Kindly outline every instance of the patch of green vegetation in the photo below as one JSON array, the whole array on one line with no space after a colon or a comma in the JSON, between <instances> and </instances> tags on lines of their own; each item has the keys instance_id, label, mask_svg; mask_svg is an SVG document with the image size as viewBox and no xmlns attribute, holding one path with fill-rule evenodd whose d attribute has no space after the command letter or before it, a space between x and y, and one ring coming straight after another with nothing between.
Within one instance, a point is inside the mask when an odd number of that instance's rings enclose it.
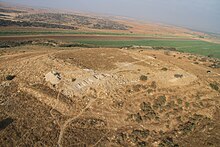
<instances>
[{"instance_id":1,"label":"patch of green vegetation","mask_svg":"<svg viewBox=\"0 0 220 147\"><path fill-rule=\"evenodd\" d=\"M71 30L35 30L28 29L24 30L1 30L0 32L0 36L10 36L29 35L55 35L53 34L60 35L67 34L72 35L76 34L93 35L108 35L125 36L134 36L145 37L149 37L172 38L182 38L181 36L171 35L167 35L149 34L145 34L127 33L123 33L105 32L100 32L96 31L92 32L85 32L74 30L75 31Z\"/></svg>"},{"instance_id":2,"label":"patch of green vegetation","mask_svg":"<svg viewBox=\"0 0 220 147\"><path fill-rule=\"evenodd\" d=\"M168 47L173 47L177 49L178 51L192 53L206 56L210 56L211 55L216 58L220 58L220 44L213 43L197 40L175 40L169 39L163 40L155 39L152 39L148 40L133 40L129 41L129 40L124 41L120 40L115 41L111 40L79 40L76 42L87 44L91 44L103 47L127 47L135 45L136 46L148 46L157 47L161 46Z\"/></svg>"}]
</instances>

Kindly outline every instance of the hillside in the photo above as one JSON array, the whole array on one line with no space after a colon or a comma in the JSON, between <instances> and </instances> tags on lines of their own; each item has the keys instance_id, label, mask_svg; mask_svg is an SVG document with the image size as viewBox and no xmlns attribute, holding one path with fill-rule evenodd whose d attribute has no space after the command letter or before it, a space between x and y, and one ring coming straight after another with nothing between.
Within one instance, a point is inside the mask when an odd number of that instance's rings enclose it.
<instances>
[{"instance_id":1,"label":"hillside","mask_svg":"<svg viewBox=\"0 0 220 147\"><path fill-rule=\"evenodd\" d=\"M0 144L6 146L57 146L133 146L197 146L204 147L210 144L217 147L220 139L219 132L219 120L220 72L219 68L220 62L216 60L173 51L130 49L130 50L114 48L72 48L37 46L29 45L27 46L1 50L0 61L0 112Z\"/></svg>"}]
</instances>

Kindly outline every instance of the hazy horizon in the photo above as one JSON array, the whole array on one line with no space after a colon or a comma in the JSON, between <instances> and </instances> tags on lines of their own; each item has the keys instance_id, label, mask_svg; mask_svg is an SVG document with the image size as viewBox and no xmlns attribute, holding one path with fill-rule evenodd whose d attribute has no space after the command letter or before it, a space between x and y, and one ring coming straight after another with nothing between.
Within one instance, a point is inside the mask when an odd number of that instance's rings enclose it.
<instances>
[{"instance_id":1,"label":"hazy horizon","mask_svg":"<svg viewBox=\"0 0 220 147\"><path fill-rule=\"evenodd\" d=\"M83 0L61 0L63 1L55 0L40 0L36 1L32 0L0 0L0 2L7 2L19 4L23 4L31 6L66 9L78 11L99 13L101 14L118 15L148 21L162 23L184 27L192 29L197 30L215 33L220 33L220 10L219 8L220 4L220 0L208 0L210 1L202 0L187 0L183 1L173 0L141 0L137 1L131 0L110 0L112 1L104 0L95 0L91 1Z\"/></svg>"}]
</instances>

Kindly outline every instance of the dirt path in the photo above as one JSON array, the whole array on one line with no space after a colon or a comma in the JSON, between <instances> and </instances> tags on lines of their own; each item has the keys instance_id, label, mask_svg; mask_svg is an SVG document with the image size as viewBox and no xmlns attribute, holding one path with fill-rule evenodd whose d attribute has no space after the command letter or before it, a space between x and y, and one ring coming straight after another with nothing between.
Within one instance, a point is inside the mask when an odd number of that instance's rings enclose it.
<instances>
[{"instance_id":1,"label":"dirt path","mask_svg":"<svg viewBox=\"0 0 220 147\"><path fill-rule=\"evenodd\" d=\"M66 130L66 129L70 123L81 116L85 111L87 109L97 100L95 99L94 99L90 100L90 101L85 108L84 108L78 113L79 114L75 116L71 118L70 118L66 121L64 123L60 129L60 133L58 138L58 142L57 143L59 147L62 147L62 139L64 134Z\"/></svg>"}]
</instances>

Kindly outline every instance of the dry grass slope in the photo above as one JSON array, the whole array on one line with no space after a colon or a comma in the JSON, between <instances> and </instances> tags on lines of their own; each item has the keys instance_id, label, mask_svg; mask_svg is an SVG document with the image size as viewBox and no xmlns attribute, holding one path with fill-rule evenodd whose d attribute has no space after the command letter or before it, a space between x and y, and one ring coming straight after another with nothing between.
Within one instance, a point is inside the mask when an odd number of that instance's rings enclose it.
<instances>
[{"instance_id":1,"label":"dry grass slope","mask_svg":"<svg viewBox=\"0 0 220 147\"><path fill-rule=\"evenodd\" d=\"M210 58L206 60L198 56L172 51L168 54L161 50L144 50L136 49L130 50L113 48L65 48L62 50L56 47L36 46L31 45L12 48L1 53L0 62L0 144L4 146L94 146L205 146L218 146L220 140L219 131L219 101L220 93L219 89L220 83L220 68L209 67L216 62ZM44 76L50 71L56 71L61 75L58 84L51 84L50 81L46 81Z\"/></svg>"}]
</instances>

